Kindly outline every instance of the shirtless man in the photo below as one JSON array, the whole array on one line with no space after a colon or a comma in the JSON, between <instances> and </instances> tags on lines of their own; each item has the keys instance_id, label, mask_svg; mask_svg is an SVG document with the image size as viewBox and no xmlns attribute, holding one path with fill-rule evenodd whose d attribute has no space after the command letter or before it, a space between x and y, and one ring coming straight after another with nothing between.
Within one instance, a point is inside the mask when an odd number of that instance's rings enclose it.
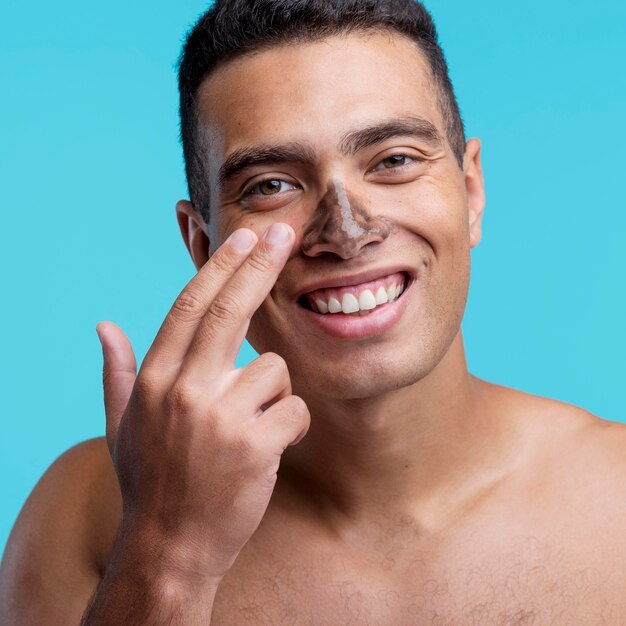
<instances>
[{"instance_id":1,"label":"shirtless man","mask_svg":"<svg viewBox=\"0 0 626 626\"><path fill-rule=\"evenodd\" d=\"M108 436L73 447L52 465L30 496L12 532L1 573L2 624L245 625L467 625L626 625L626 437L623 427L575 407L482 381L468 373L460 327L468 290L471 249L480 242L484 196L478 139L466 140L428 13L410 0L380 2L332 0L241 2L224 1L198 24L187 42L180 70L182 130L191 200L177 203L178 223L198 272L173 304L138 373L130 342L113 322L100 323ZM235 369L234 358L245 335L262 356L242 369Z\"/></svg>"}]
</instances>

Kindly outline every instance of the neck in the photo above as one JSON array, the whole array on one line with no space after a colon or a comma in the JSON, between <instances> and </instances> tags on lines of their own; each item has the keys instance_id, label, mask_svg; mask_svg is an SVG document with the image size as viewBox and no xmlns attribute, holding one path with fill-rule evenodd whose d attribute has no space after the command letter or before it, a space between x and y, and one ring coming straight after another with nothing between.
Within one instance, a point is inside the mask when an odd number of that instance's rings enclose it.
<instances>
[{"instance_id":1,"label":"neck","mask_svg":"<svg viewBox=\"0 0 626 626\"><path fill-rule=\"evenodd\" d=\"M307 396L306 390L294 389L306 401L311 413L311 424L308 434L298 445L287 449L282 458L278 484L280 491L287 490L291 498L314 508L314 512L335 523L340 519L388 518L391 511L420 518L426 526L438 524L438 520L452 515L491 486L510 469L511 426L492 408L487 396L488 385L471 376L467 370L462 338L460 330L445 357L427 376L412 385L371 398L355 400L340 400Z\"/></svg>"}]
</instances>

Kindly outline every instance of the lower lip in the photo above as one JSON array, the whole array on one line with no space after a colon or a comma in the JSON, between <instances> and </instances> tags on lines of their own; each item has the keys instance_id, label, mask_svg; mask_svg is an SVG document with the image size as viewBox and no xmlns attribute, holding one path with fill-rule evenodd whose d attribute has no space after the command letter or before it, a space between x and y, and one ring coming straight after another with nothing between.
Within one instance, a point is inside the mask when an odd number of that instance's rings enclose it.
<instances>
[{"instance_id":1,"label":"lower lip","mask_svg":"<svg viewBox=\"0 0 626 626\"><path fill-rule=\"evenodd\" d=\"M415 281L410 280L400 297L394 301L377 307L368 314L363 316L344 314L321 314L311 311L296 303L297 308L304 314L306 319L316 325L328 334L334 337L344 339L356 339L372 337L383 334L392 328L398 321L406 309L408 302L407 294Z\"/></svg>"}]
</instances>

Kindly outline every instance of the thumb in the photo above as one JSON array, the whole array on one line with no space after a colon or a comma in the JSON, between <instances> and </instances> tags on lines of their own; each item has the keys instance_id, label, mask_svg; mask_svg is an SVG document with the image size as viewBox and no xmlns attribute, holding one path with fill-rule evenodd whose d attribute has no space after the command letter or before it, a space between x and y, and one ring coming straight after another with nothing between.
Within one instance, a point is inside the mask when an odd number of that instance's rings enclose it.
<instances>
[{"instance_id":1,"label":"thumb","mask_svg":"<svg viewBox=\"0 0 626 626\"><path fill-rule=\"evenodd\" d=\"M113 458L114 446L120 422L129 400L134 384L136 376L136 359L130 341L121 329L115 324L111 322L100 322L95 328L101 343L103 352L103 377L104 399L106 418L106 434L109 450Z\"/></svg>"}]
</instances>

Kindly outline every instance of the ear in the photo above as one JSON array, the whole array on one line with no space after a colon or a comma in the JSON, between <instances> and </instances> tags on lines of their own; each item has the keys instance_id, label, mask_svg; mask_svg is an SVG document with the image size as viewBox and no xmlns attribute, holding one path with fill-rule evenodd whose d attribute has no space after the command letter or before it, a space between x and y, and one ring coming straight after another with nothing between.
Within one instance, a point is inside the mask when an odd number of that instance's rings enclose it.
<instances>
[{"instance_id":1,"label":"ear","mask_svg":"<svg viewBox=\"0 0 626 626\"><path fill-rule=\"evenodd\" d=\"M176 205L176 212L178 222L184 242L191 256L195 266L198 270L205 264L210 256L210 243L207 231L207 226L204 220L200 214L195 208L192 203L187 200L179 200Z\"/></svg>"},{"instance_id":2,"label":"ear","mask_svg":"<svg viewBox=\"0 0 626 626\"><path fill-rule=\"evenodd\" d=\"M469 227L470 247L473 248L477 246L481 239L482 233L482 220L485 202L485 195L483 174L480 160L481 144L478 139L472 138L467 142L464 156L463 169L463 174L466 190L468 207Z\"/></svg>"}]
</instances>

